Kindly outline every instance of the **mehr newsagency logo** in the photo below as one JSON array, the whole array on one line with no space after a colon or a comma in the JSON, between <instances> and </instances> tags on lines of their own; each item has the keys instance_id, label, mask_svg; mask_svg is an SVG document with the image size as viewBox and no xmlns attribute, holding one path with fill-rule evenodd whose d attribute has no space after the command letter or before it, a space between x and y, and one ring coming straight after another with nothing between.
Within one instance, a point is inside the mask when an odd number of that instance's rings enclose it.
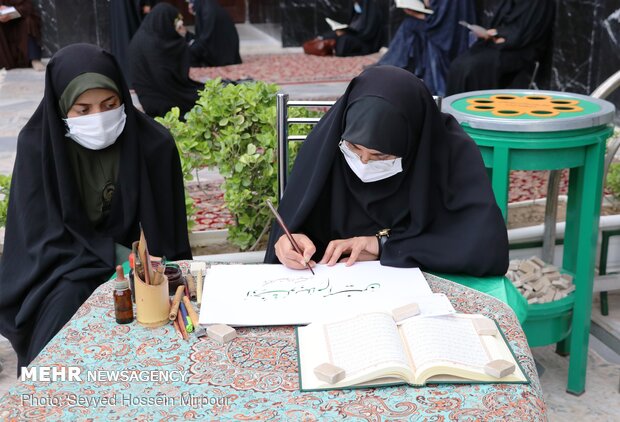
<instances>
[{"instance_id":1,"label":"mehr newsagency logo","mask_svg":"<svg viewBox=\"0 0 620 422\"><path fill-rule=\"evenodd\" d=\"M37 367L22 367L21 376L21 381L44 382L55 382L59 381L66 382L173 382L186 382L189 377L188 371L172 370L138 370L134 369L106 370L105 369L85 370L78 366L39 366Z\"/></svg>"}]
</instances>

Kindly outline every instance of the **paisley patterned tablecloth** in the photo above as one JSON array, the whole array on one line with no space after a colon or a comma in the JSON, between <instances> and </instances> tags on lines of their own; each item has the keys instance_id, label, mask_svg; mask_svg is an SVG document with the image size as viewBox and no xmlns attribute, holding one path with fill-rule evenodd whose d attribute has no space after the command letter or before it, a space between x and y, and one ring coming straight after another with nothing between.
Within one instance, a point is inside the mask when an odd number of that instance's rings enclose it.
<instances>
[{"instance_id":1,"label":"paisley patterned tablecloth","mask_svg":"<svg viewBox=\"0 0 620 422\"><path fill-rule=\"evenodd\" d=\"M238 337L224 346L205 337L198 339L192 334L189 341L182 340L171 325L147 330L136 323L117 325L114 320L111 282L100 286L70 321L32 363L30 367L55 367L80 371L78 381L69 377L64 381L21 381L0 399L0 420L247 420L370 420L487 421L491 420L512 421L546 420L546 409L534 363L523 332L513 312L499 300L446 280L425 274L433 291L446 293L458 312L485 314L499 323L522 366L531 380L529 385L503 384L443 385L418 388L399 386L376 389L362 389L303 393L299 391L295 334L293 327L238 328Z\"/></svg>"}]
</instances>

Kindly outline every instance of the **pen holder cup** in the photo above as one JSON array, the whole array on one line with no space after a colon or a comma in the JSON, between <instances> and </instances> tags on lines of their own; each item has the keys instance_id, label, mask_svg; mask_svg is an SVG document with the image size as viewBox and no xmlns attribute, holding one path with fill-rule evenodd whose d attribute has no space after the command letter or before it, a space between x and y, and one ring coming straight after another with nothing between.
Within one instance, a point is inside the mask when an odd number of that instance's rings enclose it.
<instances>
[{"instance_id":1,"label":"pen holder cup","mask_svg":"<svg viewBox=\"0 0 620 422\"><path fill-rule=\"evenodd\" d=\"M134 270L134 282L136 310L136 319L141 325L152 328L166 325L169 321L168 314L169 316L170 306L168 290L168 280L166 276L163 276L163 281L158 285L151 285L144 283Z\"/></svg>"}]
</instances>

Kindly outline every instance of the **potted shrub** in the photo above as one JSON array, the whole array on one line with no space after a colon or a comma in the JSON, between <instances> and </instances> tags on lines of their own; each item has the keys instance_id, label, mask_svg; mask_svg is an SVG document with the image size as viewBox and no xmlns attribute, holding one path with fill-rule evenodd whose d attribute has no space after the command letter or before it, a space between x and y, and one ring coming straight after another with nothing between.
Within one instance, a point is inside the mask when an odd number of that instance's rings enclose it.
<instances>
[{"instance_id":1,"label":"potted shrub","mask_svg":"<svg viewBox=\"0 0 620 422\"><path fill-rule=\"evenodd\" d=\"M222 186L227 207L233 216L236 224L228 229L228 240L242 250L249 250L266 233L272 217L265 204L265 200L277 201L276 116L275 97L278 87L260 81L235 85L223 85L219 79L207 81L195 106L181 119L178 108L174 108L163 117L156 119L169 129L174 137L179 149L185 180L192 180L194 170L206 167L216 167L225 180ZM305 109L295 109L290 112L294 118L312 114ZM293 163L299 144L291 144L289 162ZM188 219L194 214L191 198L188 194ZM307 133L310 128L306 126L295 129Z\"/></svg>"}]
</instances>

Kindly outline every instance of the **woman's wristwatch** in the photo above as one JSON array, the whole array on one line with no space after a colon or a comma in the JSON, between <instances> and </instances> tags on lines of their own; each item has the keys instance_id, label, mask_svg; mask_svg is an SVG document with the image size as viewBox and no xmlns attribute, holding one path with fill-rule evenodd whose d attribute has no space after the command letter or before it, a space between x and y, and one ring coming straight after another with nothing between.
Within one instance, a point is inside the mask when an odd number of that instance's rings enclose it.
<instances>
[{"instance_id":1,"label":"woman's wristwatch","mask_svg":"<svg viewBox=\"0 0 620 422\"><path fill-rule=\"evenodd\" d=\"M378 240L378 256L380 259L383 249L383 247L390 235L390 229L386 228L381 230L375 234Z\"/></svg>"}]
</instances>

